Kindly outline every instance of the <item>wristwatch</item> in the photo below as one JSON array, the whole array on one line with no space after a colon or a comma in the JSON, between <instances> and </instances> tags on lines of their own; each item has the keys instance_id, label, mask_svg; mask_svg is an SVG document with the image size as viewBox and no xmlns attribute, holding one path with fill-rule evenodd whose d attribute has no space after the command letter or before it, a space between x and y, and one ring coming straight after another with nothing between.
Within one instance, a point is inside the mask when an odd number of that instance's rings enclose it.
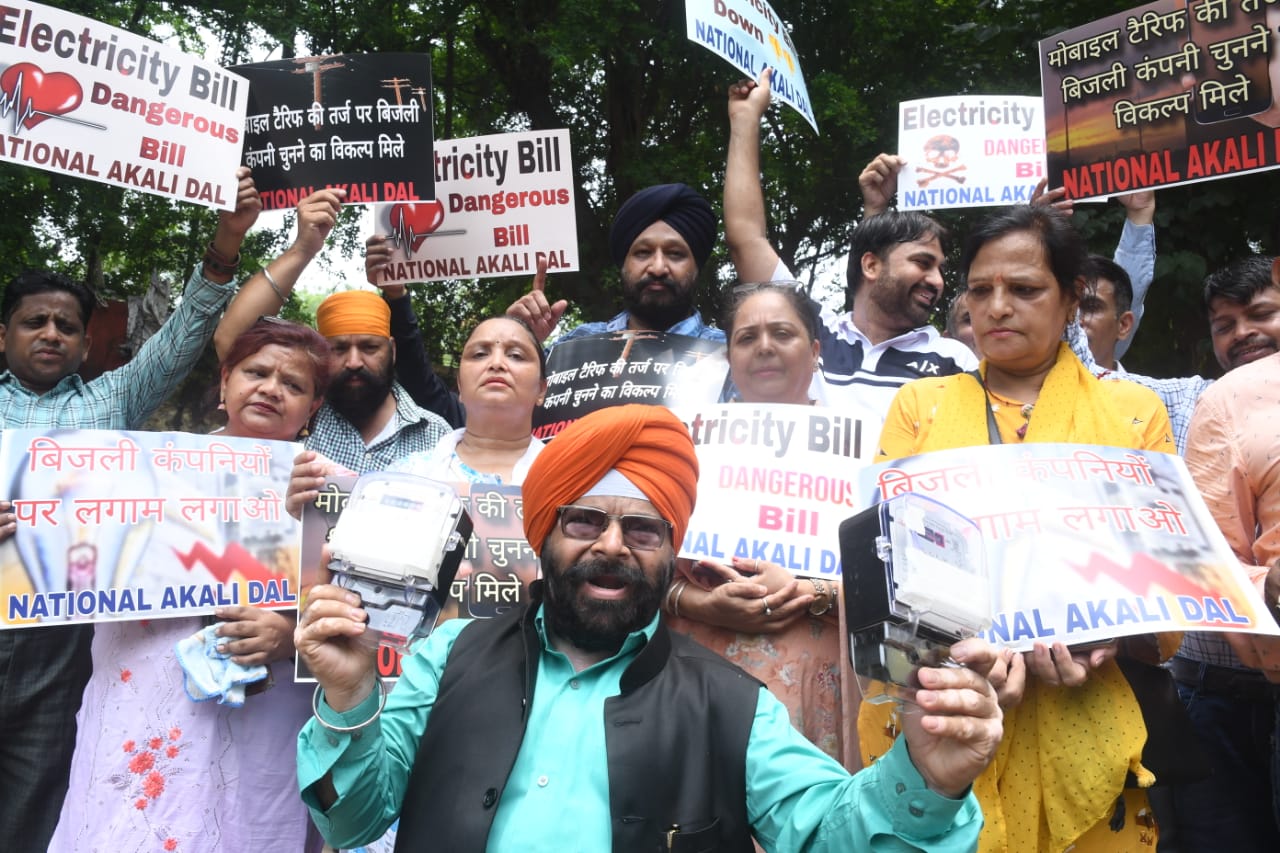
<instances>
[{"instance_id":1,"label":"wristwatch","mask_svg":"<svg viewBox=\"0 0 1280 853\"><path fill-rule=\"evenodd\" d=\"M819 578L805 578L814 586L815 600L809 605L808 613L813 616L820 616L829 612L834 605L834 597L832 589L826 580Z\"/></svg>"}]
</instances>

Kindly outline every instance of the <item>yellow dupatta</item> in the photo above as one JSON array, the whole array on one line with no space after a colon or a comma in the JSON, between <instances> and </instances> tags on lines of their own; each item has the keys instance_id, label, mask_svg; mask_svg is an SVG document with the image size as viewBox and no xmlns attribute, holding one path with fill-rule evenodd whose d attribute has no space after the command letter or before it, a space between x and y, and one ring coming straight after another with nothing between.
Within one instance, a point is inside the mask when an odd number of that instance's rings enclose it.
<instances>
[{"instance_id":1,"label":"yellow dupatta","mask_svg":"<svg viewBox=\"0 0 1280 853\"><path fill-rule=\"evenodd\" d=\"M986 821L978 845L982 853L1017 853L1065 850L1091 827L1110 816L1131 769L1145 788L1155 779L1139 762L1147 734L1139 706L1119 667L1112 661L1090 674L1090 681L1082 688L1051 687L1029 679L1022 703L1004 713L1005 736L992 763L973 785ZM1030 416L1025 443L1080 443L1134 448L1142 446L1143 436L1118 413L1098 380L1091 375L1063 342L1054 365L1047 376ZM919 452L988 444L987 393L973 375L950 376ZM859 717L859 735L863 756L882 755L896 735L892 705L863 705ZM985 378L986 362L979 369Z\"/></svg>"}]
</instances>

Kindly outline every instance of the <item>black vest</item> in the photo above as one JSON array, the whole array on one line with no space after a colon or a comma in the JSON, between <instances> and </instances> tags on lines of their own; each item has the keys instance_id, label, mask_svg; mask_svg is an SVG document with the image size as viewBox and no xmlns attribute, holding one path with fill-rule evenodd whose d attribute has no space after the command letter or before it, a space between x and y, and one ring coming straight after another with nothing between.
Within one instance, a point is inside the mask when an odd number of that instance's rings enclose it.
<instances>
[{"instance_id":1,"label":"black vest","mask_svg":"<svg viewBox=\"0 0 1280 853\"><path fill-rule=\"evenodd\" d=\"M619 695L605 700L605 716L613 851L749 851L753 849L746 811L745 777L746 751L761 684L718 656L682 636L672 635L663 623L624 672ZM519 751L533 697L541 645L532 617L537 604L488 620L476 620L458 635L442 676L438 696L422 738L401 809L396 851L439 850L460 853L484 850L502 791ZM565 851L573 849L572 829L566 828ZM669 837L668 830L678 825L681 830Z\"/></svg>"}]
</instances>

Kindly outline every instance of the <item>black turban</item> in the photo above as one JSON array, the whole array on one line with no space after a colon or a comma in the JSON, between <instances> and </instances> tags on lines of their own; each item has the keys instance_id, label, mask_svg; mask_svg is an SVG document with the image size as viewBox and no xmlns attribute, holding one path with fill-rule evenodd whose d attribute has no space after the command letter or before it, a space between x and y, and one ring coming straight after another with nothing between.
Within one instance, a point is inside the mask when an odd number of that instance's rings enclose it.
<instances>
[{"instance_id":1,"label":"black turban","mask_svg":"<svg viewBox=\"0 0 1280 853\"><path fill-rule=\"evenodd\" d=\"M610 235L610 249L614 263L621 267L632 244L641 232L658 220L664 221L684 237L700 270L704 266L710 255L716 238L717 226L715 216L709 203L693 189L682 183L655 185L637 192L621 206L614 220Z\"/></svg>"}]
</instances>

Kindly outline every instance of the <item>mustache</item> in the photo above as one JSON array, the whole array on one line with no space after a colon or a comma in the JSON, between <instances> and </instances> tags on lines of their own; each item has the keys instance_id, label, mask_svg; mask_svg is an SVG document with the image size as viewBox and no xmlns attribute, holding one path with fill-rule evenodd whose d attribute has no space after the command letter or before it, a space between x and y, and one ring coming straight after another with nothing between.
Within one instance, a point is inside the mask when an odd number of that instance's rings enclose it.
<instances>
[{"instance_id":1,"label":"mustache","mask_svg":"<svg viewBox=\"0 0 1280 853\"><path fill-rule=\"evenodd\" d=\"M368 383L376 382L378 377L366 368L361 367L359 368L344 368L334 380L340 383L354 378L358 378Z\"/></svg>"},{"instance_id":2,"label":"mustache","mask_svg":"<svg viewBox=\"0 0 1280 853\"><path fill-rule=\"evenodd\" d=\"M1229 355L1233 357L1237 355L1244 350L1259 346L1268 346L1274 349L1278 347L1275 340L1264 335L1256 335L1239 342L1229 348Z\"/></svg>"},{"instance_id":3,"label":"mustache","mask_svg":"<svg viewBox=\"0 0 1280 853\"><path fill-rule=\"evenodd\" d=\"M619 562L598 559L578 562L563 571L563 578L576 587L592 581L602 576L610 575L629 585L648 583L647 577L639 568Z\"/></svg>"},{"instance_id":4,"label":"mustache","mask_svg":"<svg viewBox=\"0 0 1280 853\"><path fill-rule=\"evenodd\" d=\"M646 275L637 282L638 289L642 290L650 285L657 284L673 290L676 288L676 283L670 276L650 276Z\"/></svg>"}]
</instances>

